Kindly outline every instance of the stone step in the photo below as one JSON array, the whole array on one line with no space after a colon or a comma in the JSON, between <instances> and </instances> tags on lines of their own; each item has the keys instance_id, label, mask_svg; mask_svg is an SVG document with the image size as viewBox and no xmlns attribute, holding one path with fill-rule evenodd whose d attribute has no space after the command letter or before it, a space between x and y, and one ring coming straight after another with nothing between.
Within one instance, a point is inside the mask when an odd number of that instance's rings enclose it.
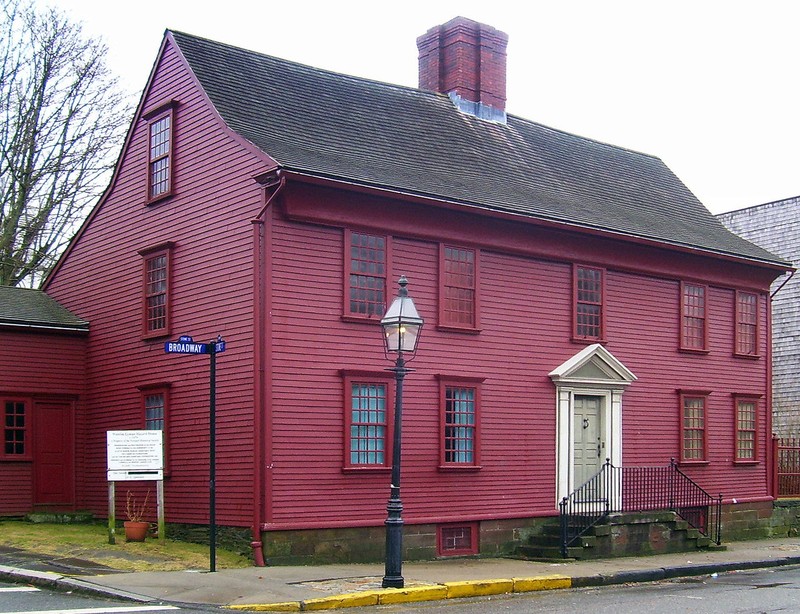
<instances>
[{"instance_id":1,"label":"stone step","mask_svg":"<svg viewBox=\"0 0 800 614\"><path fill-rule=\"evenodd\" d=\"M516 554L527 559L536 560L564 560L561 554L561 550L560 546L549 546L527 545L517 547ZM567 555L566 559L579 559L584 557L584 548L577 546L567 548Z\"/></svg>"}]
</instances>

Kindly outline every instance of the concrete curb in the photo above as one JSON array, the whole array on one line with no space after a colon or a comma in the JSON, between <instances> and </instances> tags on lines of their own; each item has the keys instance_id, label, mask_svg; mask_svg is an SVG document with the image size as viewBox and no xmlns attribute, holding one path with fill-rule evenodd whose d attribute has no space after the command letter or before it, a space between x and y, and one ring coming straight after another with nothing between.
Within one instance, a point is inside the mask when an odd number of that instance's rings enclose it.
<instances>
[{"instance_id":1,"label":"concrete curb","mask_svg":"<svg viewBox=\"0 0 800 614\"><path fill-rule=\"evenodd\" d=\"M234 610L296 612L403 603L463 598L564 588L571 587L571 577L562 575L547 575L531 577L450 582L397 589L384 589L345 594L300 601L265 604L228 605L224 607Z\"/></svg>"},{"instance_id":2,"label":"concrete curb","mask_svg":"<svg viewBox=\"0 0 800 614\"><path fill-rule=\"evenodd\" d=\"M153 598L97 585L87 581L51 572L44 572L22 569L0 565L0 580L15 583L23 583L45 588L62 591L66 591L106 598L108 597L140 603L150 603L159 601Z\"/></svg>"}]
</instances>

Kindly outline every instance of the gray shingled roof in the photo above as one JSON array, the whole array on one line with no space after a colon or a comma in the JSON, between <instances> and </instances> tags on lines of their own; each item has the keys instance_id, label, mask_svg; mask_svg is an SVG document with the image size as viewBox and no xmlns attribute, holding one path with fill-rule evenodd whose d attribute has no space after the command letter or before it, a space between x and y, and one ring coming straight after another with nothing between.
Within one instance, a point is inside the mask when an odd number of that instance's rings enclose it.
<instances>
[{"instance_id":1,"label":"gray shingled roof","mask_svg":"<svg viewBox=\"0 0 800 614\"><path fill-rule=\"evenodd\" d=\"M42 291L33 289L4 286L0 286L0 325L25 327L88 331L90 323L79 318L66 309Z\"/></svg>"},{"instance_id":2,"label":"gray shingled roof","mask_svg":"<svg viewBox=\"0 0 800 614\"><path fill-rule=\"evenodd\" d=\"M782 265L782 259L729 232L658 158L563 132L509 114L507 125L484 121L458 111L447 96L330 72L173 31L170 33L222 118L234 130L289 170L460 203L469 206L606 231Z\"/></svg>"}]
</instances>

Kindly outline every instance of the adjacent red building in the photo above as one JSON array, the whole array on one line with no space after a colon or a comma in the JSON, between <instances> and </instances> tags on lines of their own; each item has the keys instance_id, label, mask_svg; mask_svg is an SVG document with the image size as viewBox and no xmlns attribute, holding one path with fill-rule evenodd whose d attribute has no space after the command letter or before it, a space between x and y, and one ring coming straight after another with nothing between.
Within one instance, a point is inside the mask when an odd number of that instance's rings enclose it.
<instances>
[{"instance_id":1,"label":"adjacent red building","mask_svg":"<svg viewBox=\"0 0 800 614\"><path fill-rule=\"evenodd\" d=\"M673 458L704 488L744 507L770 502L769 285L788 263L727 231L659 159L543 126L505 112L505 34L460 17L420 36L420 90L325 71L173 31L167 31L108 190L44 285L47 293L92 325L85 347L86 384L76 408L76 501L102 515L106 509L105 431L159 427L165 431L167 521L206 525L208 474L208 364L204 357L165 355L164 342L187 334L202 342L223 336L228 348L217 360L217 522L252 530L257 559L295 561L307 558L353 560L380 558L391 458L393 388L378 323L402 273L426 326L404 390L403 495L407 556L498 551L514 541L517 530L556 513L558 501L610 458L617 465L665 465Z\"/></svg>"},{"instance_id":2,"label":"adjacent red building","mask_svg":"<svg viewBox=\"0 0 800 614\"><path fill-rule=\"evenodd\" d=\"M2 447L0 451L0 515L23 515L35 509L60 510L74 510L76 506L75 476L83 471L74 452L77 433L76 416L85 397L86 377L85 369L88 323L66 310L43 292L36 290L0 286L0 408L2 412Z\"/></svg>"}]
</instances>

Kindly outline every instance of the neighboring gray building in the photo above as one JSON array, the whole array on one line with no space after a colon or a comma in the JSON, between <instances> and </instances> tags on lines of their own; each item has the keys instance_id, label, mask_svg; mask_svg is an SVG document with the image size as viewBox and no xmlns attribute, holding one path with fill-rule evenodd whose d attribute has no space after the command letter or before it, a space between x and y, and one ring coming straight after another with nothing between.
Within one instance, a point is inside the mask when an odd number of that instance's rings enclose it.
<instances>
[{"instance_id":1,"label":"neighboring gray building","mask_svg":"<svg viewBox=\"0 0 800 614\"><path fill-rule=\"evenodd\" d=\"M787 280L787 274L773 282L772 320L773 348L773 432L783 437L800 435L800 273ZM718 219L732 231L792 263L796 266L800 265L800 196L790 198L716 215Z\"/></svg>"}]
</instances>

